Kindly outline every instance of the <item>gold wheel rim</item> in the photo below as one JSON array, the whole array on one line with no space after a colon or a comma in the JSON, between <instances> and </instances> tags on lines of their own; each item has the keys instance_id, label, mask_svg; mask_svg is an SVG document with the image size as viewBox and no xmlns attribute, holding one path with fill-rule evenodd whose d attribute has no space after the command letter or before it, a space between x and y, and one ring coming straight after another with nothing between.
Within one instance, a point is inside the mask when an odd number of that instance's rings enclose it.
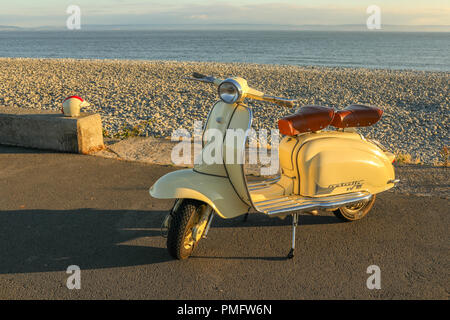
<instances>
[{"instance_id":1,"label":"gold wheel rim","mask_svg":"<svg viewBox=\"0 0 450 320\"><path fill-rule=\"evenodd\" d=\"M353 220L357 220L361 218L363 216L363 212L362 212L365 207L370 204L370 203L373 198L368 199L370 200L363 200L355 203L351 205L347 206L344 207L345 210L341 213L348 218Z\"/></svg>"},{"instance_id":2,"label":"gold wheel rim","mask_svg":"<svg viewBox=\"0 0 450 320\"><path fill-rule=\"evenodd\" d=\"M194 241L192 235L192 229L191 227L187 235L185 236L183 245L185 249L191 249L194 243Z\"/></svg>"},{"instance_id":3,"label":"gold wheel rim","mask_svg":"<svg viewBox=\"0 0 450 320\"><path fill-rule=\"evenodd\" d=\"M345 208L351 212L355 212L355 213L362 209L368 202L369 201L360 201L356 203L345 207Z\"/></svg>"},{"instance_id":4,"label":"gold wheel rim","mask_svg":"<svg viewBox=\"0 0 450 320\"><path fill-rule=\"evenodd\" d=\"M204 209L202 205L202 210L200 213L199 211L201 210L197 210L193 219L194 219L194 221L188 229L186 233L185 234L183 244L184 248L188 250L192 249L195 243L193 236L193 231L194 227L198 224L203 212Z\"/></svg>"}]
</instances>

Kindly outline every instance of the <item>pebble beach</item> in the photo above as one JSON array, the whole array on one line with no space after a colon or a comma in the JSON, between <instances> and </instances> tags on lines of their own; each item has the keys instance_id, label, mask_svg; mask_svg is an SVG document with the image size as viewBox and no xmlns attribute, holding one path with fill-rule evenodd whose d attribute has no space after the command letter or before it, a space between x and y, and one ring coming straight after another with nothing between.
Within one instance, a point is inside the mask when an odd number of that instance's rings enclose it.
<instances>
[{"instance_id":1,"label":"pebble beach","mask_svg":"<svg viewBox=\"0 0 450 320\"><path fill-rule=\"evenodd\" d=\"M282 65L265 65L234 63L216 63L147 61L51 59L0 58L0 105L27 109L60 110L63 99L71 95L79 95L92 105L83 111L101 114L105 136L117 136L133 127L138 128L137 135L153 137L170 137L173 130L183 128L192 131L195 120L205 121L210 107L218 99L216 91L211 85L186 81L181 78L197 72L221 78L236 76L246 78L250 86L271 95L297 99L297 106L313 104L333 107L338 110L355 103L375 105L385 110L382 118L375 126L359 129L365 136L378 140L393 152L411 155L413 160L425 164L435 164L439 159L442 148L449 145L449 127L450 105L449 88L450 72L400 71L366 69L305 67ZM293 109L285 109L273 104L253 101L248 101L254 112L253 126L256 130L276 128L277 120L292 113Z\"/></svg>"}]
</instances>

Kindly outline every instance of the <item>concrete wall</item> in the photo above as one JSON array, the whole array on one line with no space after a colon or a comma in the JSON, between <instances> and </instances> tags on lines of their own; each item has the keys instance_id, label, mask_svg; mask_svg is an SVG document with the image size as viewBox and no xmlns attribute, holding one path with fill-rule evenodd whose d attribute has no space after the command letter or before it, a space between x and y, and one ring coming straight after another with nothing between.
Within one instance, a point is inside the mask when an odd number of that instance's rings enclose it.
<instances>
[{"instance_id":1,"label":"concrete wall","mask_svg":"<svg viewBox=\"0 0 450 320\"><path fill-rule=\"evenodd\" d=\"M89 114L83 113L78 117L73 118L64 116L60 113L52 112L42 112L30 111L26 113L29 109L25 109L9 108L0 107L0 144L3 144L43 149L86 154L98 151L104 148L101 119L99 114Z\"/></svg>"}]
</instances>

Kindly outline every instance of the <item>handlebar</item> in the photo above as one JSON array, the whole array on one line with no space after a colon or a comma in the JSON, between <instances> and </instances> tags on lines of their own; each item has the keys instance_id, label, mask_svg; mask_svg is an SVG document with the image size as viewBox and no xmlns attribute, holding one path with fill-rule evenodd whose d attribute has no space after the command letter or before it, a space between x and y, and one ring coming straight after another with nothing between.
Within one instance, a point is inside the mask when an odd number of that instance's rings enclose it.
<instances>
[{"instance_id":1,"label":"handlebar","mask_svg":"<svg viewBox=\"0 0 450 320\"><path fill-rule=\"evenodd\" d=\"M248 87L245 80L241 79L245 81L245 90L244 97L262 101L272 102L281 106L290 108L294 107L294 104L297 100L278 97L273 96L269 96L258 90ZM212 76L208 76L195 72L194 72L191 77L183 77L183 79L208 83L211 83L218 86L224 81L222 79L218 79Z\"/></svg>"}]
</instances>

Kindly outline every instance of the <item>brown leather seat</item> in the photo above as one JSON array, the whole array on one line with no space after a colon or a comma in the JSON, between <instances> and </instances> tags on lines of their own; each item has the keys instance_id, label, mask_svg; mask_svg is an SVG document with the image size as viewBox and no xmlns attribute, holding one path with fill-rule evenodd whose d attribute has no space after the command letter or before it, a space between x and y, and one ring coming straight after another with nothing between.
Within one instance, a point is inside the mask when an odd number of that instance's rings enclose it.
<instances>
[{"instance_id":1,"label":"brown leather seat","mask_svg":"<svg viewBox=\"0 0 450 320\"><path fill-rule=\"evenodd\" d=\"M350 105L344 109L336 112L333 119L331 125L338 128L357 127L363 127L372 125L379 121L383 113L381 109L373 106L363 105Z\"/></svg>"},{"instance_id":2,"label":"brown leather seat","mask_svg":"<svg viewBox=\"0 0 450 320\"><path fill-rule=\"evenodd\" d=\"M334 115L334 109L326 107L320 106L304 106L300 108L300 111L293 115L285 117L277 121L280 133L284 135L293 136L297 135L301 133L306 132L317 131L326 128L330 124L333 119Z\"/></svg>"}]
</instances>

